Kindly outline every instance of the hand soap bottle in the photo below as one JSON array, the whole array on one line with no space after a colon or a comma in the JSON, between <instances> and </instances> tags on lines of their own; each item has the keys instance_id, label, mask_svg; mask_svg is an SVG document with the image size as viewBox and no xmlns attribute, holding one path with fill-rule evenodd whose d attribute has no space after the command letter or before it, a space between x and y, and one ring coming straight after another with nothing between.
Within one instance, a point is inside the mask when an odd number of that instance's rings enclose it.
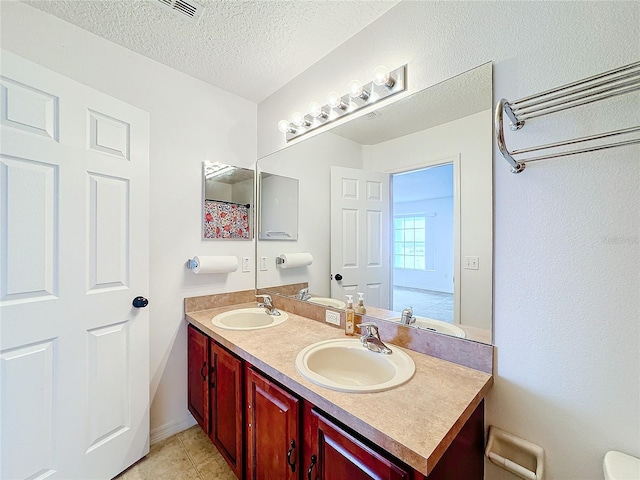
<instances>
[{"instance_id":1,"label":"hand soap bottle","mask_svg":"<svg viewBox=\"0 0 640 480\"><path fill-rule=\"evenodd\" d=\"M366 314L366 309L364 305L364 294L359 292L358 291L359 301L358 299L358 304L354 307L355 313L362 315Z\"/></svg>"},{"instance_id":2,"label":"hand soap bottle","mask_svg":"<svg viewBox=\"0 0 640 480\"><path fill-rule=\"evenodd\" d=\"M347 301L347 307L345 310L345 315L346 319L345 324L345 335L353 336L355 327L355 312L353 308L353 295L346 295Z\"/></svg>"}]
</instances>

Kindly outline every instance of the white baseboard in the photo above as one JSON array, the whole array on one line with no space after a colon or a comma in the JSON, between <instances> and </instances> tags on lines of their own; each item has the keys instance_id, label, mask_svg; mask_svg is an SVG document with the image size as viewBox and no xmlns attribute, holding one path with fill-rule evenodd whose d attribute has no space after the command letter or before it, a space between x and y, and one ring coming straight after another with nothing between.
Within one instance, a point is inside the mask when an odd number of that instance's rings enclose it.
<instances>
[{"instance_id":1,"label":"white baseboard","mask_svg":"<svg viewBox=\"0 0 640 480\"><path fill-rule=\"evenodd\" d=\"M150 431L150 444L152 445L165 439L175 434L179 433L196 424L195 419L189 414L184 418L177 421L170 422L155 428Z\"/></svg>"}]
</instances>

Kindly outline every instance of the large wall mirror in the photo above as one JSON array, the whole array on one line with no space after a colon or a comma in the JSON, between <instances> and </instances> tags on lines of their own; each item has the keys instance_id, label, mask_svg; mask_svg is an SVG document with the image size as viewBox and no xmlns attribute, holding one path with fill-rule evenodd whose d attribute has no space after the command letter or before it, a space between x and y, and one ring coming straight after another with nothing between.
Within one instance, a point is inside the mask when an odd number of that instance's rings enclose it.
<instances>
[{"instance_id":1,"label":"large wall mirror","mask_svg":"<svg viewBox=\"0 0 640 480\"><path fill-rule=\"evenodd\" d=\"M298 238L294 241L257 241L257 287L278 295L291 295L301 300L342 306L346 295L363 293L367 314L388 321L399 321L411 306L416 327L487 343L492 341L493 228L492 189L492 65L488 63L441 83L408 96L259 160L257 170L299 180ZM274 260L280 254L310 252L314 263L300 268L279 269ZM309 290L298 294L297 288L306 286Z\"/></svg>"},{"instance_id":2,"label":"large wall mirror","mask_svg":"<svg viewBox=\"0 0 640 480\"><path fill-rule=\"evenodd\" d=\"M210 162L204 161L203 169L203 239L224 239L251 240L253 236L254 188L255 171L217 162Z\"/></svg>"}]
</instances>

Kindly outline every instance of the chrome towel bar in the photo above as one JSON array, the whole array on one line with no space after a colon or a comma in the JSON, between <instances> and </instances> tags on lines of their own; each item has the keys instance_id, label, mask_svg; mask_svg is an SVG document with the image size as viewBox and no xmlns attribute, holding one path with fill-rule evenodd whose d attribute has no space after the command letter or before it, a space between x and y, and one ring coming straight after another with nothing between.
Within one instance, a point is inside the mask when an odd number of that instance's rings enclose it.
<instances>
[{"instance_id":1,"label":"chrome towel bar","mask_svg":"<svg viewBox=\"0 0 640 480\"><path fill-rule=\"evenodd\" d=\"M623 135L640 132L640 126L632 127L548 144L509 151L504 137L504 113L510 119L510 130L516 131L522 128L528 120L640 90L640 61L533 95L512 102L502 99L497 104L495 114L495 131L499 150L510 165L513 173L521 173L528 162L555 158L640 143L640 138L634 138L555 153L551 153L525 158L515 158L520 155Z\"/></svg>"}]
</instances>

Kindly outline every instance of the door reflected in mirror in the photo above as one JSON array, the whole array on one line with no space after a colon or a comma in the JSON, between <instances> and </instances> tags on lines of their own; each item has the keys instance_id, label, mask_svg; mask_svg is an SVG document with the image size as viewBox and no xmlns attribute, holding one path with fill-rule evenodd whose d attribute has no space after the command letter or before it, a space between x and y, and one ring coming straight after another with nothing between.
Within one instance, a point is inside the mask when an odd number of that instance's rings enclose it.
<instances>
[{"instance_id":1,"label":"door reflected in mirror","mask_svg":"<svg viewBox=\"0 0 640 480\"><path fill-rule=\"evenodd\" d=\"M253 238L253 217L252 213L254 206L254 178L255 174L253 170L237 167L216 162L203 162L203 239L222 239L249 240Z\"/></svg>"},{"instance_id":2,"label":"door reflected in mirror","mask_svg":"<svg viewBox=\"0 0 640 480\"><path fill-rule=\"evenodd\" d=\"M403 310L412 307L412 326L487 343L492 340L492 221L492 66L486 64L414 94L259 160L257 170L299 179L299 211L298 240L289 243L257 241L258 259L267 259L265 268L257 268L257 286L276 294L286 294L304 301L312 301L314 297L344 301L346 296L363 292L368 315L384 320L400 322ZM278 271L269 260L279 254L305 250L314 254L314 264L305 269ZM308 287L306 296L290 289Z\"/></svg>"}]
</instances>

